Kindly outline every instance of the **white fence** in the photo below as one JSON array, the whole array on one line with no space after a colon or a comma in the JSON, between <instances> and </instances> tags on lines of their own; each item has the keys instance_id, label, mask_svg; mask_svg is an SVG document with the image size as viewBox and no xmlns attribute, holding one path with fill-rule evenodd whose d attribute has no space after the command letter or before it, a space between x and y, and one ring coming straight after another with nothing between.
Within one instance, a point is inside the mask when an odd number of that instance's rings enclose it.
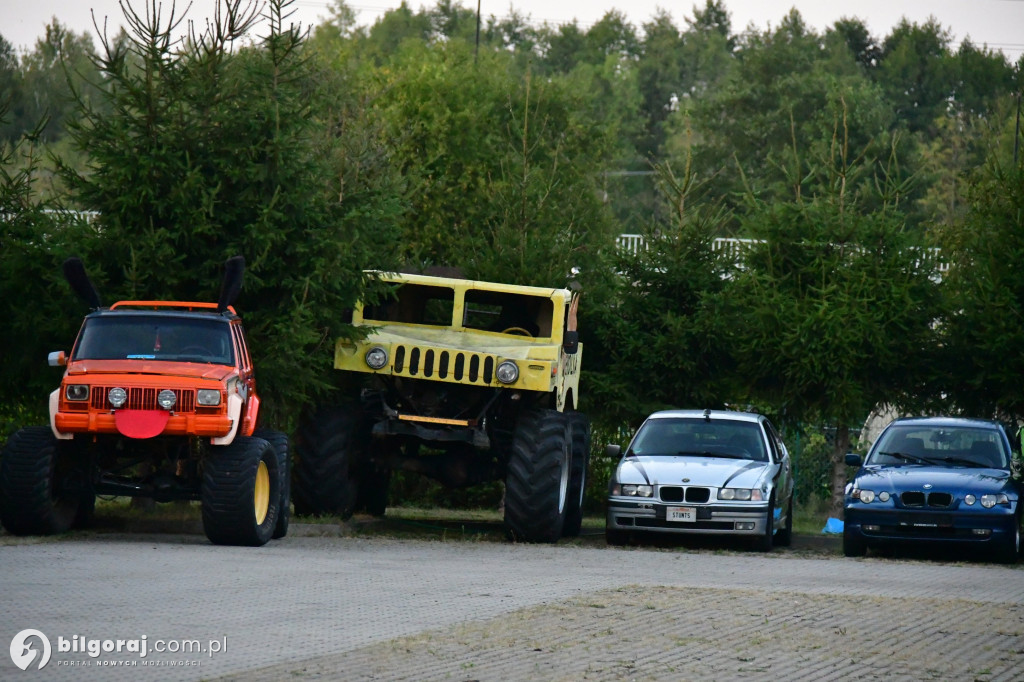
<instances>
[{"instance_id":1,"label":"white fence","mask_svg":"<svg viewBox=\"0 0 1024 682\"><path fill-rule=\"evenodd\" d=\"M723 252L737 262L741 261L745 249L754 244L761 243L761 240L746 238L715 238L712 247L715 251ZM616 244L619 250L634 254L638 254L647 249L644 235L632 233L622 233L616 239ZM940 253L938 248L927 249L931 257L938 259L937 270L940 276L944 275L949 269L949 263L944 261L939 257Z\"/></svg>"}]
</instances>

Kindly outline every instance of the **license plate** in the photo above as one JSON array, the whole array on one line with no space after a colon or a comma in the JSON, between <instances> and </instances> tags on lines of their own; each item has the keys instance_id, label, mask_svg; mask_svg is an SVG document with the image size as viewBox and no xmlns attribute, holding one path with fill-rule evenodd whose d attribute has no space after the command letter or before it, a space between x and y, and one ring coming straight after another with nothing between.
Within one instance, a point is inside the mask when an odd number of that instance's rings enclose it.
<instances>
[{"instance_id":1,"label":"license plate","mask_svg":"<svg viewBox=\"0 0 1024 682\"><path fill-rule=\"evenodd\" d=\"M666 520L676 522L696 522L696 508L690 507L670 507L666 509Z\"/></svg>"}]
</instances>

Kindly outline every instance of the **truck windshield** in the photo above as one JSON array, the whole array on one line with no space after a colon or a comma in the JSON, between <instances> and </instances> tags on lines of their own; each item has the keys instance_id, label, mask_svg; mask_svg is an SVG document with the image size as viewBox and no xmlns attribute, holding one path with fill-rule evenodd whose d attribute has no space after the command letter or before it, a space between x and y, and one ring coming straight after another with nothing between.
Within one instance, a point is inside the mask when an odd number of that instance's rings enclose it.
<instances>
[{"instance_id":1,"label":"truck windshield","mask_svg":"<svg viewBox=\"0 0 1024 682\"><path fill-rule=\"evenodd\" d=\"M225 321L172 316L122 315L112 315L87 319L73 354L73 360L98 359L125 359L153 360L231 365L235 364L229 324Z\"/></svg>"}]
</instances>

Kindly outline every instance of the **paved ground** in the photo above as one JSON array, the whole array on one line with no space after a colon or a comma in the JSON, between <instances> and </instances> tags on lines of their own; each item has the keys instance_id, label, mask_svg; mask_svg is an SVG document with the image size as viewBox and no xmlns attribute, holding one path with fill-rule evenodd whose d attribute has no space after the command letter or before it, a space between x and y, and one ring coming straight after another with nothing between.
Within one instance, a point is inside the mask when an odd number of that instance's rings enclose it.
<instances>
[{"instance_id":1,"label":"paved ground","mask_svg":"<svg viewBox=\"0 0 1024 682\"><path fill-rule=\"evenodd\" d=\"M767 676L784 679L931 679L1024 680L1024 568L907 558L846 559L831 550L779 551L769 555L715 548L605 548L588 542L541 546L475 541L401 540L382 537L289 537L258 549L213 547L200 535L107 534L0 545L0 651L25 627L40 630L53 643L52 661L42 670L19 671L1 652L0 679L196 680L223 677L241 680L638 680L735 679ZM218 652L129 654L60 652L57 638L73 641L124 640L220 642ZM134 668L100 665L139 662Z\"/></svg>"}]
</instances>

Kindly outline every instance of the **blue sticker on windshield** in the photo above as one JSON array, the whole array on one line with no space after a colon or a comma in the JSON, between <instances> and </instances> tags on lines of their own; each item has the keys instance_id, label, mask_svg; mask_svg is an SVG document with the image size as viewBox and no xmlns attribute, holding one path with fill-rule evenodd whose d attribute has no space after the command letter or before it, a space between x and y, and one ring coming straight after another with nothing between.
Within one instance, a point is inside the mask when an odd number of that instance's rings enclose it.
<instances>
[{"instance_id":1,"label":"blue sticker on windshield","mask_svg":"<svg viewBox=\"0 0 1024 682\"><path fill-rule=\"evenodd\" d=\"M151 354L131 354L126 356L127 359L155 359L156 356Z\"/></svg>"}]
</instances>

